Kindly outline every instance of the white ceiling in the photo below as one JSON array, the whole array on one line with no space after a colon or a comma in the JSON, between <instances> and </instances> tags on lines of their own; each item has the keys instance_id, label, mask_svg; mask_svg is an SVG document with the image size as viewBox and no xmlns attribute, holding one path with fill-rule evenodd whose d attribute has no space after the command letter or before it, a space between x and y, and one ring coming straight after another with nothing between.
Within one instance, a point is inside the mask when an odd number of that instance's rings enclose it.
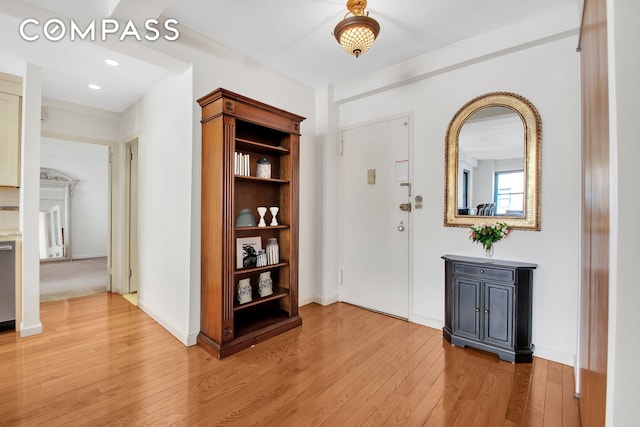
<instances>
[{"instance_id":1,"label":"white ceiling","mask_svg":"<svg viewBox=\"0 0 640 427\"><path fill-rule=\"evenodd\" d=\"M567 4L577 4L580 0L407 0L401 1L369 0L367 10L381 25L380 35L370 50L357 59L343 51L332 35L333 29L346 13L346 0L245 0L239 1L217 0L0 0L0 59L6 63L16 59L35 63L43 66L43 92L44 96L118 112L122 111L168 73L186 65L145 47L143 42L122 43L56 42L41 41L30 43L22 40L16 33L20 22L27 17L67 17L82 20L106 18L113 15L121 19L137 19L163 17L177 19L180 24L311 86L318 87L342 83L481 33L496 29ZM117 69L105 67L104 59L108 57L116 57L123 65ZM86 86L94 81L103 88L99 93L90 92Z\"/></svg>"}]
</instances>

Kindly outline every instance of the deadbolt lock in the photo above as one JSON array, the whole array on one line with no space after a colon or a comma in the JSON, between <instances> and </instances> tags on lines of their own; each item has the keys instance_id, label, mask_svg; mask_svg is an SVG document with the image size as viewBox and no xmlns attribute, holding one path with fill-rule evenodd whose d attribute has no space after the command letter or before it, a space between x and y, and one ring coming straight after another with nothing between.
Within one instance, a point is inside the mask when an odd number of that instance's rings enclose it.
<instances>
[{"instance_id":1,"label":"deadbolt lock","mask_svg":"<svg viewBox=\"0 0 640 427\"><path fill-rule=\"evenodd\" d=\"M399 207L401 211L410 212L411 210L411 203L403 203L399 205Z\"/></svg>"}]
</instances>

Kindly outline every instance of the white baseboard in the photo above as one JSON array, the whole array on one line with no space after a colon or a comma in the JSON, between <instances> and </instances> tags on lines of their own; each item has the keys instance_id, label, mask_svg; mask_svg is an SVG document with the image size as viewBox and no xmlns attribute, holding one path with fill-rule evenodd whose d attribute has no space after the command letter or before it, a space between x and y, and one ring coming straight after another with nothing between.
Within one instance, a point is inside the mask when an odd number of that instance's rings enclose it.
<instances>
[{"instance_id":1,"label":"white baseboard","mask_svg":"<svg viewBox=\"0 0 640 427\"><path fill-rule=\"evenodd\" d=\"M303 306L308 304L315 303L325 306L338 302L338 297L336 294L335 296L328 298L323 298L315 296L302 299L299 300L299 306Z\"/></svg>"},{"instance_id":2,"label":"white baseboard","mask_svg":"<svg viewBox=\"0 0 640 427\"><path fill-rule=\"evenodd\" d=\"M534 356L555 362L570 366L575 366L575 354L567 353L543 347L536 346L534 342Z\"/></svg>"},{"instance_id":3,"label":"white baseboard","mask_svg":"<svg viewBox=\"0 0 640 427\"><path fill-rule=\"evenodd\" d=\"M192 335L187 335L179 331L159 316L146 306L143 302L138 299L138 307L144 312L148 315L170 333L177 339L186 346L190 346L195 344L195 339Z\"/></svg>"},{"instance_id":4,"label":"white baseboard","mask_svg":"<svg viewBox=\"0 0 640 427\"><path fill-rule=\"evenodd\" d=\"M435 329L439 329L441 330L444 325L443 321L440 319L435 319L427 317L411 314L409 318L410 322L418 324L429 327Z\"/></svg>"},{"instance_id":5,"label":"white baseboard","mask_svg":"<svg viewBox=\"0 0 640 427\"><path fill-rule=\"evenodd\" d=\"M315 298L313 301L321 305L326 306L330 305L334 303L339 302L339 298L337 294L329 297Z\"/></svg>"},{"instance_id":6,"label":"white baseboard","mask_svg":"<svg viewBox=\"0 0 640 427\"><path fill-rule=\"evenodd\" d=\"M42 325L39 321L36 325L26 326L23 324L20 325L20 336L22 337L26 337L39 334L42 333L43 329Z\"/></svg>"},{"instance_id":7,"label":"white baseboard","mask_svg":"<svg viewBox=\"0 0 640 427\"><path fill-rule=\"evenodd\" d=\"M189 334L187 337L187 346L193 346L197 344L197 337L199 333L198 331L197 333L193 334Z\"/></svg>"},{"instance_id":8,"label":"white baseboard","mask_svg":"<svg viewBox=\"0 0 640 427\"><path fill-rule=\"evenodd\" d=\"M106 253L102 254L103 253L99 254L90 254L78 255L74 255L72 256L72 260L89 259L96 258L100 258L107 257L107 255Z\"/></svg>"},{"instance_id":9,"label":"white baseboard","mask_svg":"<svg viewBox=\"0 0 640 427\"><path fill-rule=\"evenodd\" d=\"M299 307L310 304L315 302L315 298L313 297L306 297L308 298L303 298L299 299L298 303Z\"/></svg>"}]
</instances>

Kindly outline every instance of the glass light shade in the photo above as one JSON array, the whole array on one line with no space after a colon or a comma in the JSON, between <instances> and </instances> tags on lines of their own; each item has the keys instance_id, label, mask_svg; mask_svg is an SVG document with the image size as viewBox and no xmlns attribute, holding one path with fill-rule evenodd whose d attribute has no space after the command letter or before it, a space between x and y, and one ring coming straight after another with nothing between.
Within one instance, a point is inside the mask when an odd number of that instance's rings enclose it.
<instances>
[{"instance_id":1,"label":"glass light shade","mask_svg":"<svg viewBox=\"0 0 640 427\"><path fill-rule=\"evenodd\" d=\"M346 52L357 57L365 52L371 47L379 32L380 28L377 21L367 16L353 16L346 18L336 25L334 31L334 35L336 39L341 45Z\"/></svg>"}]
</instances>

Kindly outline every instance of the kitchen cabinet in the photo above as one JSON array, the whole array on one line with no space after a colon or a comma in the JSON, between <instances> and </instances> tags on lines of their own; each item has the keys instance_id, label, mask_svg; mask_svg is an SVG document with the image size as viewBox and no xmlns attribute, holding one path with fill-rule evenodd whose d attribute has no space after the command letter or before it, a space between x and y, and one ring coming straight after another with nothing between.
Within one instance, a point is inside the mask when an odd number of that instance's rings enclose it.
<instances>
[{"instance_id":1,"label":"kitchen cabinet","mask_svg":"<svg viewBox=\"0 0 640 427\"><path fill-rule=\"evenodd\" d=\"M21 150L20 137L21 97L11 93L0 92L0 186L20 187L20 154Z\"/></svg>"}]
</instances>

